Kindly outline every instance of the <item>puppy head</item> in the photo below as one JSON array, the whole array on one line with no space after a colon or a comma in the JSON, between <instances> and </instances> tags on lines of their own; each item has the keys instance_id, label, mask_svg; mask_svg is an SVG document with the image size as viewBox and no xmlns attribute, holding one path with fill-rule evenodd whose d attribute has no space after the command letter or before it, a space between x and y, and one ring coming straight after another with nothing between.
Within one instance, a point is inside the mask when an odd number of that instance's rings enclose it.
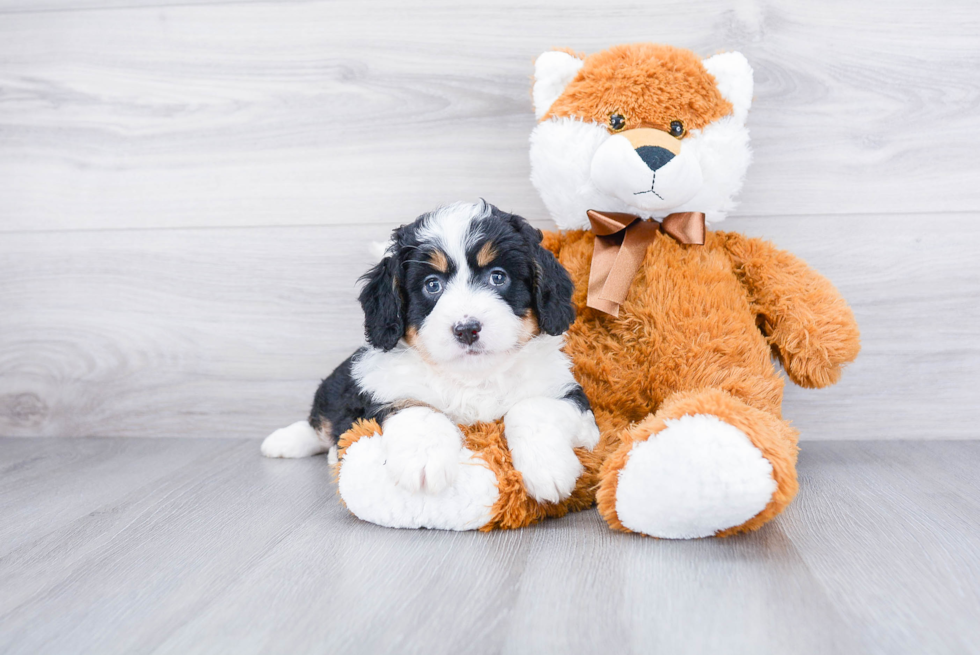
<instances>
[{"instance_id":1,"label":"puppy head","mask_svg":"<svg viewBox=\"0 0 980 655\"><path fill-rule=\"evenodd\" d=\"M541 332L558 336L570 327L575 315L571 300L573 286L567 274L551 253L540 246L541 233L518 216L504 212L482 200L476 203L458 203L423 215L410 224L397 228L383 260L364 276L366 283L359 297L365 316L365 331L368 342L377 349L392 350L402 338L437 365L463 369L491 367Z\"/></svg>"}]
</instances>

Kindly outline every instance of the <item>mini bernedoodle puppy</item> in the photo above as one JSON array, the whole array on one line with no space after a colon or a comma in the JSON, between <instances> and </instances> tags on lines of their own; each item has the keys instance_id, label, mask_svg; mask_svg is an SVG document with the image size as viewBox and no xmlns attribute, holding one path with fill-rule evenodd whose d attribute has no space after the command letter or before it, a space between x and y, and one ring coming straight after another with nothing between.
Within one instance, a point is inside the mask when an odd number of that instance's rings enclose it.
<instances>
[{"instance_id":1,"label":"mini bernedoodle puppy","mask_svg":"<svg viewBox=\"0 0 980 655\"><path fill-rule=\"evenodd\" d=\"M323 381L315 395L309 419L275 431L262 443L262 453L269 457L303 457L329 451L357 419L375 418L381 425L388 481L407 491L438 494L454 483L464 439L458 426L504 419L505 435L515 468L521 472L529 495L542 502L556 502L570 495L583 468L572 448L593 448L600 435L587 398L571 373L571 362L562 350L563 335L575 318L570 277L550 252L541 247L541 233L522 218L482 202L445 206L395 230L382 261L368 272L359 299L363 309L367 342Z\"/></svg>"}]
</instances>

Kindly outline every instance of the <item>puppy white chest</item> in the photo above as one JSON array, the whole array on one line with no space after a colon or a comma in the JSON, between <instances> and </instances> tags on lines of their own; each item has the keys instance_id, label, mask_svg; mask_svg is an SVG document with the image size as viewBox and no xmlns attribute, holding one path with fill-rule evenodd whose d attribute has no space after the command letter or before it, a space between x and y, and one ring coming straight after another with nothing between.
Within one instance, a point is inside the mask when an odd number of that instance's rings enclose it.
<instances>
[{"instance_id":1,"label":"puppy white chest","mask_svg":"<svg viewBox=\"0 0 980 655\"><path fill-rule=\"evenodd\" d=\"M465 424L500 419L520 400L538 396L559 397L575 384L568 359L561 351L562 337L539 336L533 339L521 349L486 367L475 368L471 373L463 375L430 364L413 348L401 345L388 352L368 348L354 363L353 373L361 388L370 394L377 403L388 403L409 400L425 403L446 414L455 422Z\"/></svg>"}]
</instances>

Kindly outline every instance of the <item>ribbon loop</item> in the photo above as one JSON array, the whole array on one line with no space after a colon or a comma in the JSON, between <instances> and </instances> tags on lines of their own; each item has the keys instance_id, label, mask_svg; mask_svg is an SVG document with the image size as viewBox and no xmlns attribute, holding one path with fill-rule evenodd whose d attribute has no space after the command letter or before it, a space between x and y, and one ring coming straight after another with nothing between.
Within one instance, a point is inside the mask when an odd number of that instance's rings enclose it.
<instances>
[{"instance_id":1,"label":"ribbon loop","mask_svg":"<svg viewBox=\"0 0 980 655\"><path fill-rule=\"evenodd\" d=\"M610 212L601 213L594 210L588 210L587 215L592 226L592 230L596 235L603 236L608 236L621 232L632 224L641 219L638 216L626 213Z\"/></svg>"},{"instance_id":2,"label":"ribbon loop","mask_svg":"<svg viewBox=\"0 0 980 655\"><path fill-rule=\"evenodd\" d=\"M625 300L632 282L644 259L647 247L654 239L658 231L663 232L683 244L703 245L705 238L704 214L699 212L685 212L669 214L661 223L625 213L588 210L587 215L596 235L589 279L587 306L618 317L619 307Z\"/></svg>"},{"instance_id":3,"label":"ribbon loop","mask_svg":"<svg viewBox=\"0 0 980 655\"><path fill-rule=\"evenodd\" d=\"M705 215L700 212L683 212L681 213L673 213L665 217L660 225L661 230L682 244L689 244L703 245L705 241Z\"/></svg>"}]
</instances>

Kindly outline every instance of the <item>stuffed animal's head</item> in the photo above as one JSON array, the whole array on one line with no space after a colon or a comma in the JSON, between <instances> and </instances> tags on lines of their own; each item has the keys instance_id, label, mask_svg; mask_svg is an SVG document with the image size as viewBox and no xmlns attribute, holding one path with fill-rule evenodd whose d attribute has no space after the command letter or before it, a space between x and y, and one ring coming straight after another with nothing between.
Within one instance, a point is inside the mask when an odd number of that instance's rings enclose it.
<instances>
[{"instance_id":1,"label":"stuffed animal's head","mask_svg":"<svg viewBox=\"0 0 980 655\"><path fill-rule=\"evenodd\" d=\"M675 212L704 212L708 223L721 221L732 208L751 157L745 123L752 96L752 70L743 55L734 51L703 59L689 51L665 45L634 44L618 46L582 59L564 51L545 52L536 61L532 96L538 124L531 135L531 179L560 229L588 229L587 210L623 212L657 220Z\"/></svg>"}]
</instances>

